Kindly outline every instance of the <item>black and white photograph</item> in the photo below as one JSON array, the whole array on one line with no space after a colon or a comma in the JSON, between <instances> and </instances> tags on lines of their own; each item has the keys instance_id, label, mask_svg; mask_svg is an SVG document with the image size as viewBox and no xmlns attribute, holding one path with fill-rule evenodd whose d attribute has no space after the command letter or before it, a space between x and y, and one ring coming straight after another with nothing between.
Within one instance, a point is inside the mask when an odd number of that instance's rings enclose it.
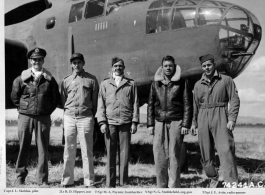
<instances>
[{"instance_id":1,"label":"black and white photograph","mask_svg":"<svg viewBox=\"0 0 265 195\"><path fill-rule=\"evenodd\" d=\"M0 5L4 13L2 20L1 62L2 66L1 89L6 91L1 94L0 106L2 117L0 124L4 130L0 135L0 194L96 194L100 195L119 194L145 194L150 195L165 194L194 195L220 194L261 195L265 193L265 42L262 31L265 27L265 0L259 0L4 0Z\"/></svg>"}]
</instances>

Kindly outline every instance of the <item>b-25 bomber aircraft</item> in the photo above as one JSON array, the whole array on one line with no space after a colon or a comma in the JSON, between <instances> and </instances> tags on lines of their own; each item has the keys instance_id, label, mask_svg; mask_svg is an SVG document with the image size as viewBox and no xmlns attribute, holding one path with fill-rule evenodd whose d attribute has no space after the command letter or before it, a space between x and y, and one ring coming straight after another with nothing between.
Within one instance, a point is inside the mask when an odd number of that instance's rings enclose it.
<instances>
[{"instance_id":1,"label":"b-25 bomber aircraft","mask_svg":"<svg viewBox=\"0 0 265 195\"><path fill-rule=\"evenodd\" d=\"M258 20L253 13L240 6L225 2L209 0L85 0L6 0L5 15L5 66L6 108L14 108L10 96L13 80L30 66L26 57L27 52L36 47L44 48L48 53L45 59L44 67L52 73L58 83L72 71L69 60L72 53L77 52L84 54L86 63L85 70L96 76L99 82L110 75L111 67L111 58L115 56L121 57L125 62L125 74L136 81L141 105L147 103L150 86L156 71L161 64L161 59L166 55L172 55L180 66L182 70L182 76L190 81L192 87L201 76L202 72L198 57L207 53L213 54L217 63L217 69L221 72L235 78L247 67L259 45L262 35L262 29ZM185 144L181 149L181 170L186 172L187 166ZM103 138L100 133L97 142L102 147Z\"/></svg>"},{"instance_id":2,"label":"b-25 bomber aircraft","mask_svg":"<svg viewBox=\"0 0 265 195\"><path fill-rule=\"evenodd\" d=\"M147 102L150 85L156 71L161 64L161 59L166 55L173 55L182 70L182 77L188 78L193 85L199 79L202 73L198 58L203 54L210 53L214 55L217 63L218 70L223 73L235 78L246 68L258 48L262 35L262 29L258 20L253 13L240 6L225 2L209 0L153 0L147 1L133 0L11 0L6 0L5 19L5 38L6 108L13 108L10 96L13 80L25 69L29 67L26 55L27 51L35 47L44 48L48 53L43 67L52 72L58 83L72 71L68 61L72 53L77 52L84 54L86 63L85 70L95 75L100 82L110 74L111 64L110 59L115 56L121 57L125 62L125 74L136 81L138 88L141 106Z\"/></svg>"}]
</instances>

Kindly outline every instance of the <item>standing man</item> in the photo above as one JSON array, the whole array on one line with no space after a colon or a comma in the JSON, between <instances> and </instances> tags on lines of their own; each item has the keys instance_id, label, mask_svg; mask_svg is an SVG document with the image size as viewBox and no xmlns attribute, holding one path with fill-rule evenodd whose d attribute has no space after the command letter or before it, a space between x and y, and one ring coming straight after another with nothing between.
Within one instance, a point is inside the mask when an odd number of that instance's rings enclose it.
<instances>
[{"instance_id":1,"label":"standing man","mask_svg":"<svg viewBox=\"0 0 265 195\"><path fill-rule=\"evenodd\" d=\"M65 137L64 160L63 176L62 177L61 183L63 187L68 187L74 185L74 170L76 154L77 140L77 133L80 143L83 165L84 185L87 187L92 187L94 183L93 147L94 118L97 109L98 85L96 77L88 73L83 69L85 62L83 55L79 53L74 53L71 57L70 61L73 71L72 73L64 78L61 84L61 96L64 113L64 123Z\"/></svg>"},{"instance_id":2,"label":"standing man","mask_svg":"<svg viewBox=\"0 0 265 195\"><path fill-rule=\"evenodd\" d=\"M192 114L192 94L189 88L187 80L181 79L181 70L179 66L175 64L175 59L171 56L167 56L162 59L162 66L157 71L155 75L154 82L152 83L149 97L147 113L147 126L150 134L154 136L153 145L153 149L155 164L157 183L157 187L162 188L180 188L180 153L184 135L187 134L191 124ZM169 170L169 177L168 174L168 168Z\"/></svg>"},{"instance_id":3,"label":"standing man","mask_svg":"<svg viewBox=\"0 0 265 195\"><path fill-rule=\"evenodd\" d=\"M18 122L18 136L20 144L20 148L16 165L17 178L14 185L17 186L25 183L25 179L28 173L27 169L28 158L32 138L33 128L35 133L35 139L38 150L38 168L36 181L39 185L48 184L48 151L50 132L51 120L50 116L60 102L60 96L57 83L50 73L43 67L46 51L40 48L36 48L28 52L27 57L32 67L23 71L21 75L14 80L12 89L11 98L14 104L18 109L19 113Z\"/></svg>"},{"instance_id":4,"label":"standing man","mask_svg":"<svg viewBox=\"0 0 265 195\"><path fill-rule=\"evenodd\" d=\"M127 183L128 177L128 167L131 133L134 134L137 130L137 125L139 121L139 102L137 92L137 88L133 80L125 77L124 72L125 67L122 59L116 57L112 59L112 76L108 79L106 79L101 83L100 88L98 100L98 107L96 116L99 123L101 132L105 134L105 142L107 150L107 165L106 172L107 170L106 178L107 176L106 186L111 188L112 187L116 187L116 161L117 143L120 149L119 157L120 156L119 163L120 161L119 174L120 178L119 181L121 186Z\"/></svg>"},{"instance_id":5,"label":"standing man","mask_svg":"<svg viewBox=\"0 0 265 195\"><path fill-rule=\"evenodd\" d=\"M206 174L210 179L210 187L217 187L218 183L218 172L214 166L215 146L219 155L223 178L226 183L230 182L230 186L234 182L238 183L238 175L235 158L235 145L232 132L234 129L240 106L240 101L238 95L238 91L231 77L220 74L215 68L215 64L213 55L207 54L199 58L204 73L199 81L195 84L194 91L194 109L191 133L195 135L198 127L199 143L202 157L201 162ZM230 104L230 108L228 112L228 101Z\"/></svg>"}]
</instances>

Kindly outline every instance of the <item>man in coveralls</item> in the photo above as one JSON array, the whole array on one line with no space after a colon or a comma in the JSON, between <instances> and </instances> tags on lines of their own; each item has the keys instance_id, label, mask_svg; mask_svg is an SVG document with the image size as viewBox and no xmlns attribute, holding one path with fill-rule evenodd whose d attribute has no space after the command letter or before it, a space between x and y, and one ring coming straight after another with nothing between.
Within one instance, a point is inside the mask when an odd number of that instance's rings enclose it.
<instances>
[{"instance_id":1,"label":"man in coveralls","mask_svg":"<svg viewBox=\"0 0 265 195\"><path fill-rule=\"evenodd\" d=\"M105 134L105 143L107 151L106 186L112 188L116 187L116 159L117 145L120 149L119 158L120 163L119 172L119 183L121 186L127 184L128 180L128 168L131 134L136 133L137 129L137 125L139 121L139 101L137 93L137 89L136 85L133 80L125 77L124 72L125 67L122 59L116 57L112 59L112 74L110 78L106 79L101 83L99 92L98 101L98 107L96 116L99 123L101 132Z\"/></svg>"},{"instance_id":2,"label":"man in coveralls","mask_svg":"<svg viewBox=\"0 0 265 195\"><path fill-rule=\"evenodd\" d=\"M18 120L18 136L20 144L20 148L16 164L16 168L17 178L14 185L17 186L25 183L25 179L28 173L27 168L28 158L32 138L33 128L35 133L35 139L38 150L38 168L36 182L40 185L48 185L48 151L50 132L51 120L50 116L60 102L60 96L57 83L52 75L43 67L46 51L41 48L36 48L28 52L27 56L32 67L23 71L21 75L14 80L12 89L11 98L14 104L18 109L19 113Z\"/></svg>"},{"instance_id":3,"label":"man in coveralls","mask_svg":"<svg viewBox=\"0 0 265 195\"><path fill-rule=\"evenodd\" d=\"M64 158L63 175L61 181L62 187L71 187L74 183L74 170L76 154L77 140L77 134L79 139L81 148L83 168L84 182L84 187L94 187L94 175L93 152L93 144L94 122L94 117L97 107L97 98L99 89L97 80L95 76L89 73L84 71L85 59L81 53L75 53L71 55L70 61L73 72L64 78L61 84L61 95L64 112L63 121L64 121L65 137Z\"/></svg>"},{"instance_id":4,"label":"man in coveralls","mask_svg":"<svg viewBox=\"0 0 265 195\"><path fill-rule=\"evenodd\" d=\"M171 56L167 56L162 59L162 66L157 71L154 78L155 81L152 83L148 102L147 117L147 124L149 132L152 136L154 133L153 149L155 164L157 183L157 187L162 188L180 188L180 155L182 142L185 134L187 134L191 125L192 115L192 94L187 80L181 79L181 70L179 66L175 64L175 59ZM169 168L169 174L167 173Z\"/></svg>"},{"instance_id":5,"label":"man in coveralls","mask_svg":"<svg viewBox=\"0 0 265 195\"><path fill-rule=\"evenodd\" d=\"M215 151L215 147L216 147L220 160L223 178L225 182L231 185L235 182L238 183L238 175L235 158L235 145L232 132L234 129L240 106L240 102L235 84L231 77L220 74L215 68L215 64L213 55L207 54L199 58L204 73L199 81L195 84L194 91L194 103L193 101L194 108L192 125L191 130L191 134L195 135L198 127L198 136L202 159L201 162L204 170L210 181L210 187L217 187L219 175L214 165ZM230 108L228 112L228 101L230 104Z\"/></svg>"}]
</instances>

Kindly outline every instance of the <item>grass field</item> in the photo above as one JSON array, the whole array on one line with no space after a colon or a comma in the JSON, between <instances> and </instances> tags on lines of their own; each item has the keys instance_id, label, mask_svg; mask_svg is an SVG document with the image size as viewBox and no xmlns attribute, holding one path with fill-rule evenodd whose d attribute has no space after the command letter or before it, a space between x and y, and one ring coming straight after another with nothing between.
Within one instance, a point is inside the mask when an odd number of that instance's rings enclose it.
<instances>
[{"instance_id":1,"label":"grass field","mask_svg":"<svg viewBox=\"0 0 265 195\"><path fill-rule=\"evenodd\" d=\"M265 185L265 128L236 128L234 131L234 136L236 144L236 159L238 167L239 176L239 180L243 182L253 182L254 184L262 180ZM146 127L141 127L136 134L132 136L131 147L131 156L129 170L130 183L124 187L129 188L146 188L155 187L156 185L153 155L152 150L152 136L148 135ZM187 155L188 161L188 173L181 174L181 185L185 188L201 188L206 186L208 182L200 164L200 156L199 147L197 141L197 137L187 135L184 140L188 151ZM60 187L60 183L63 167L63 146L61 145L62 133L62 129L58 127L52 127L51 131L49 153L49 179L50 185L42 187L56 188ZM7 187L13 187L13 183L15 180L15 164L19 149L16 126L6 126L6 160L7 178L6 176ZM28 167L29 173L26 179L26 185L18 186L22 188L34 188L39 187L35 182L35 177L37 162L37 152L33 134L32 146L30 150L29 164ZM104 147L94 148L94 160L96 181L105 180L105 167L106 159ZM75 171L75 187L83 188L82 161L80 160L81 153L80 149L78 147ZM103 183L97 186L101 188L106 186L104 181Z\"/></svg>"}]
</instances>

